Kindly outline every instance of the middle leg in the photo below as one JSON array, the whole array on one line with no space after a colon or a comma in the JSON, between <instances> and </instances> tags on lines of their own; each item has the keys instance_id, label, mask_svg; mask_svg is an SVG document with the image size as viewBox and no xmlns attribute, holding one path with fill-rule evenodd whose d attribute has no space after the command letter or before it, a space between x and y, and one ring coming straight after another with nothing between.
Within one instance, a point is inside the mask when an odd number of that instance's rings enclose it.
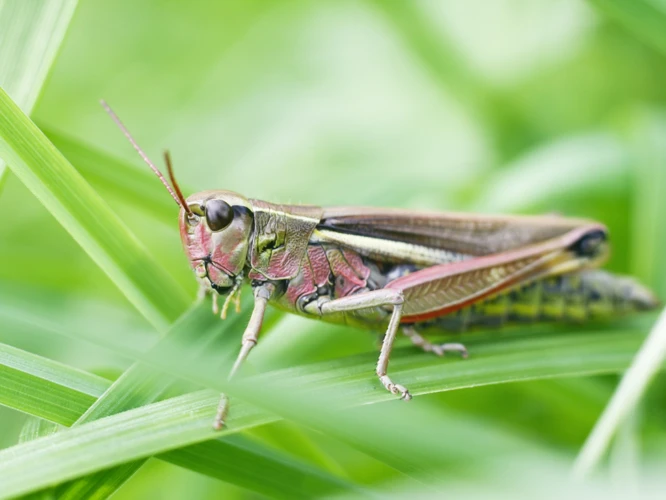
<instances>
[{"instance_id":1,"label":"middle leg","mask_svg":"<svg viewBox=\"0 0 666 500\"><path fill-rule=\"evenodd\" d=\"M409 338L413 345L419 347L426 352L432 352L438 356L442 356L447 352L459 352L462 358L468 358L468 352L465 346L460 343L452 343L434 344L425 338L416 331L413 326L406 325L402 327L403 333Z\"/></svg>"},{"instance_id":2,"label":"middle leg","mask_svg":"<svg viewBox=\"0 0 666 500\"><path fill-rule=\"evenodd\" d=\"M318 311L321 315L353 311L366 308L386 306L392 306L393 310L389 322L382 344L376 368L376 374L384 387L393 394L400 395L401 399L409 401L412 397L407 388L399 384L394 383L388 374L389 359L401 320L404 300L402 292L394 290L381 289L337 299L321 304Z\"/></svg>"}]
</instances>

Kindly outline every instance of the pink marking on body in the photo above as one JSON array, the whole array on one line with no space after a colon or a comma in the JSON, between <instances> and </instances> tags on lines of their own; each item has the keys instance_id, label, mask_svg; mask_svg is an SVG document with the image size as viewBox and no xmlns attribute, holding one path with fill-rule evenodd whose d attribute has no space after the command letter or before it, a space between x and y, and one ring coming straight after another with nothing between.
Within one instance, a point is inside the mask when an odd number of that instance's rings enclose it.
<instances>
[{"instance_id":1,"label":"pink marking on body","mask_svg":"<svg viewBox=\"0 0 666 500\"><path fill-rule=\"evenodd\" d=\"M192 232L188 232L186 225L181 222L180 229L181 240L183 240L185 252L193 269L197 269L198 261L208 257L212 243L210 234L205 229L204 224L200 223L192 229ZM181 219L183 215L181 210Z\"/></svg>"},{"instance_id":2,"label":"pink marking on body","mask_svg":"<svg viewBox=\"0 0 666 500\"><path fill-rule=\"evenodd\" d=\"M234 281L228 274L228 273L220 269L216 265L210 264L207 266L208 276L209 280L214 284L218 286L225 287L229 287L234 285Z\"/></svg>"},{"instance_id":3,"label":"pink marking on body","mask_svg":"<svg viewBox=\"0 0 666 500\"><path fill-rule=\"evenodd\" d=\"M246 237L243 226L231 224L224 232L224 238L218 239L217 244L215 239L211 238L210 248L212 249L210 256L213 263L218 267L229 272L232 275L239 271L237 264L238 260L245 261L246 254L244 250Z\"/></svg>"},{"instance_id":4,"label":"pink marking on body","mask_svg":"<svg viewBox=\"0 0 666 500\"><path fill-rule=\"evenodd\" d=\"M370 269L364 265L361 256L357 253L353 251L346 249L342 249L343 255L345 259L359 277L366 281L370 274Z\"/></svg>"},{"instance_id":5,"label":"pink marking on body","mask_svg":"<svg viewBox=\"0 0 666 500\"><path fill-rule=\"evenodd\" d=\"M334 294L336 298L349 296L360 289L366 287L366 278L359 276L358 272L349 264L341 250L335 248L326 251L326 255L335 278L335 289Z\"/></svg>"},{"instance_id":6,"label":"pink marking on body","mask_svg":"<svg viewBox=\"0 0 666 500\"><path fill-rule=\"evenodd\" d=\"M308 249L307 256L312 272L314 283L318 286L325 286L328 282L331 271L325 250L321 246L315 245L310 245Z\"/></svg>"},{"instance_id":7,"label":"pink marking on body","mask_svg":"<svg viewBox=\"0 0 666 500\"><path fill-rule=\"evenodd\" d=\"M251 270L247 275L247 276L249 280L253 280L266 281L266 277L262 274L259 272L255 270Z\"/></svg>"},{"instance_id":8,"label":"pink marking on body","mask_svg":"<svg viewBox=\"0 0 666 500\"><path fill-rule=\"evenodd\" d=\"M267 276L277 279L283 277L290 277L297 268L290 263L291 257L285 250L283 247L273 250L266 272Z\"/></svg>"},{"instance_id":9,"label":"pink marking on body","mask_svg":"<svg viewBox=\"0 0 666 500\"><path fill-rule=\"evenodd\" d=\"M305 263L296 277L290 280L286 293L286 297L288 302L295 305L300 297L312 294L316 292L316 287L312 270L309 265Z\"/></svg>"}]
</instances>

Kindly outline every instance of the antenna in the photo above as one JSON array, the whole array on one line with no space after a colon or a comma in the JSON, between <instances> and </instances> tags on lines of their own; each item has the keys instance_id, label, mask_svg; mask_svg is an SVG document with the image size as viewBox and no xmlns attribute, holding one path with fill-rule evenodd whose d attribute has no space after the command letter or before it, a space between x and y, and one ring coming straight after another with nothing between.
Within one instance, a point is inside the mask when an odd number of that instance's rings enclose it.
<instances>
[{"instance_id":1,"label":"antenna","mask_svg":"<svg viewBox=\"0 0 666 500\"><path fill-rule=\"evenodd\" d=\"M140 147L116 114L104 100L99 101L102 106L120 129L144 161L151 169L160 180L166 188L178 205L185 210L185 212L191 215L189 207L185 201L183 196L175 181L169 159L167 165L171 179L175 186L178 196L174 191L164 176L156 166L151 161Z\"/></svg>"},{"instance_id":2,"label":"antenna","mask_svg":"<svg viewBox=\"0 0 666 500\"><path fill-rule=\"evenodd\" d=\"M185 209L188 214L192 214L191 213L180 188L176 180L173 169L170 154L167 149L164 153L164 160L167 167L169 177L174 190L180 202L181 206L186 207Z\"/></svg>"}]
</instances>

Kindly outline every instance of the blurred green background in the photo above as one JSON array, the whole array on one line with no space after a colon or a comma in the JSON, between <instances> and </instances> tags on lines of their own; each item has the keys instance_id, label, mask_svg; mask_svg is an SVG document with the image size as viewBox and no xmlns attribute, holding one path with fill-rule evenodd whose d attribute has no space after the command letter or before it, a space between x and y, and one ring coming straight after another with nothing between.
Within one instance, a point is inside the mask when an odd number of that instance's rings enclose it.
<instances>
[{"instance_id":1,"label":"blurred green background","mask_svg":"<svg viewBox=\"0 0 666 500\"><path fill-rule=\"evenodd\" d=\"M187 192L220 187L269 201L329 205L372 205L485 212L558 213L599 219L610 227L613 249L609 269L635 275L666 298L665 222L666 194L666 2L505 0L477 1L273 1L81 0L31 118L42 128L193 299L197 287L179 244L175 207L167 194L125 186L115 167L145 172L146 168L98 104L100 97L110 102L151 158L159 161L164 148L171 151L179 181ZM143 349L157 338L152 328L11 172L0 195L0 287L2 322L0 341L103 376L116 377L130 361L81 337L89 336ZM506 384L425 396L435 408L529 442L534 455L526 454L506 481L509 491L520 491L522 475L546 473L550 466L543 453L573 458L615 388L616 376ZM284 317L256 350L256 364L277 365L281 349L301 363L374 350L377 336ZM300 444L281 438L282 424L270 424L254 435L288 454L308 458L310 447L317 449L324 463L359 484L385 489L403 479L394 469L344 442L306 430ZM114 498L158 497L255 498L258 494L153 459L117 492ZM616 452L621 465L629 454L643 484L665 485L651 473L666 465L666 380L662 375L653 385L628 431L632 450ZM458 494L490 496L497 484L478 480L477 462L489 458L481 442L458 464L437 472L437 481ZM0 446L15 445L26 416L0 406ZM69 157L67 145L83 144L118 163L96 164L95 157ZM646 332L653 316L636 320ZM157 184L146 172L143 185Z\"/></svg>"}]
</instances>

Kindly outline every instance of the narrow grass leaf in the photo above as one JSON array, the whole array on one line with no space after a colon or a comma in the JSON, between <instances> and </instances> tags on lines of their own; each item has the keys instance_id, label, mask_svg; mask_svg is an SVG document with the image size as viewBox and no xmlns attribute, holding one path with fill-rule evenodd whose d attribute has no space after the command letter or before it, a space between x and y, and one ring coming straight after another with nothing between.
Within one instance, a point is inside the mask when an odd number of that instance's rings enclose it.
<instances>
[{"instance_id":1,"label":"narrow grass leaf","mask_svg":"<svg viewBox=\"0 0 666 500\"><path fill-rule=\"evenodd\" d=\"M88 373L0 343L0 404L67 426L71 425L96 399L111 383L107 380Z\"/></svg>"},{"instance_id":2,"label":"narrow grass leaf","mask_svg":"<svg viewBox=\"0 0 666 500\"><path fill-rule=\"evenodd\" d=\"M251 490L259 492L272 498L310 498L343 490L361 492L359 488L343 480L322 472L314 467L306 466L285 457L277 456L266 456L265 449L245 440L235 439L239 436L231 436L224 440L208 441L158 455L162 460L206 474L226 481L230 475L239 478L235 484ZM247 463L253 464L249 469Z\"/></svg>"},{"instance_id":3,"label":"narrow grass leaf","mask_svg":"<svg viewBox=\"0 0 666 500\"><path fill-rule=\"evenodd\" d=\"M611 191L623 188L626 184L628 177L628 153L620 141L606 133L589 133L556 140L531 150L500 170L496 171L490 179L485 179L471 210L483 212L516 212L528 210L536 205L546 205L558 197L575 195L601 189Z\"/></svg>"},{"instance_id":4,"label":"narrow grass leaf","mask_svg":"<svg viewBox=\"0 0 666 500\"><path fill-rule=\"evenodd\" d=\"M633 186L635 186L632 227L633 231L632 264L634 274L653 289L662 300L666 299L666 260L663 256L663 250L666 246L666 225L663 218L666 213L666 167L666 141L666 113L644 110L637 115L632 132L632 139L634 161L636 165Z\"/></svg>"},{"instance_id":5,"label":"narrow grass leaf","mask_svg":"<svg viewBox=\"0 0 666 500\"><path fill-rule=\"evenodd\" d=\"M60 428L58 424L37 417L29 416L21 430L18 442L22 443L31 441L40 437L51 435L56 433Z\"/></svg>"},{"instance_id":6,"label":"narrow grass leaf","mask_svg":"<svg viewBox=\"0 0 666 500\"><path fill-rule=\"evenodd\" d=\"M177 318L189 301L187 295L176 284L172 277L151 258L146 249L33 123L27 118L5 92L0 90L0 155L19 178L45 206L109 277L133 305L160 331L166 330L166 325Z\"/></svg>"},{"instance_id":7,"label":"narrow grass leaf","mask_svg":"<svg viewBox=\"0 0 666 500\"><path fill-rule=\"evenodd\" d=\"M659 319L632 362L611 399L583 446L574 464L573 473L575 478L583 478L592 472L601 459L616 431L630 412L634 409L655 374L661 369L666 358L666 310L664 310Z\"/></svg>"},{"instance_id":8,"label":"narrow grass leaf","mask_svg":"<svg viewBox=\"0 0 666 500\"><path fill-rule=\"evenodd\" d=\"M4 88L24 112L29 115L32 110L52 63L55 58L77 4L77 0L55 0L45 1L3 0L0 4L0 47L2 47L2 58L0 58L0 87ZM0 188L6 172L6 165L0 159Z\"/></svg>"},{"instance_id":9,"label":"narrow grass leaf","mask_svg":"<svg viewBox=\"0 0 666 500\"><path fill-rule=\"evenodd\" d=\"M0 477L0 482L17 480L12 487L24 492L27 484L43 487L113 466L273 421L277 418L275 412L296 422L328 432L409 473L423 474L423 463L436 464L450 456L454 460L476 452L474 442L484 443L484 449L515 449L515 444L505 438L492 436L477 427L463 431L459 423L450 427L457 433L449 436L441 416L434 417L418 404L405 405L398 402L376 409L384 416L353 413L343 418L337 408L390 400L392 396L379 388L373 373L374 353L267 373L247 378L239 383L228 385L219 379L215 353L211 351L209 359L203 358L194 366L174 364L170 358L146 358L145 362L163 371L220 390L226 388L235 397L228 429L217 435L210 432L210 420L217 402L217 395L209 392L198 393L141 408L86 424L45 439L39 448L21 449L28 444L8 449L0 457L8 466L9 475ZM625 368L641 339L640 334L629 329L624 331L554 332L549 335L503 334L470 339L468 345L474 357L468 361L434 359L412 349L398 349L391 365L393 377L409 386L415 394L447 390L484 384L558 376L616 372ZM409 442L387 437L399 431L399 423L418 419L425 426L410 434ZM22 467L14 461L30 460L40 477L13 476ZM356 421L370 422L374 418L384 419L386 424L379 429L358 427ZM208 307L203 305L192 313L209 315ZM238 398L247 399L264 410L255 409ZM107 440L115 437L119 446L108 447ZM89 457L85 464L81 463L81 455ZM70 446L67 436L77 444ZM183 419L189 411L191 420ZM434 442L432 432L438 437Z\"/></svg>"},{"instance_id":10,"label":"narrow grass leaf","mask_svg":"<svg viewBox=\"0 0 666 500\"><path fill-rule=\"evenodd\" d=\"M154 402L175 381L174 377L136 362L75 422L74 426L79 425ZM244 309L248 314L237 315L228 321L220 322L216 315L208 314L196 314L197 306L192 310L185 314L175 323L167 334L147 355L153 357L172 358L175 353L171 351L174 345L183 346L177 355L182 363L199 356L201 350L208 348L215 337L230 331L240 331L249 318L249 309ZM58 497L64 499L73 498L106 498L115 491L143 465L146 460L138 460L76 480L58 488Z\"/></svg>"},{"instance_id":11,"label":"narrow grass leaf","mask_svg":"<svg viewBox=\"0 0 666 500\"><path fill-rule=\"evenodd\" d=\"M473 111L480 112L480 117L488 117L485 98L490 89L463 58L455 45L430 19L422 4L410 2L385 2L373 0L368 2L384 15L398 38L411 53L415 61L421 63L437 86L452 91L456 98L469 104Z\"/></svg>"},{"instance_id":12,"label":"narrow grass leaf","mask_svg":"<svg viewBox=\"0 0 666 500\"><path fill-rule=\"evenodd\" d=\"M591 3L604 13L622 25L639 39L666 55L666 22L666 11L646 0L591 0Z\"/></svg>"},{"instance_id":13,"label":"narrow grass leaf","mask_svg":"<svg viewBox=\"0 0 666 500\"><path fill-rule=\"evenodd\" d=\"M84 371L76 370L57 362L7 346L0 345L0 403L33 415L23 428L20 441L22 443L53 433L56 425L44 419L70 426L76 417L81 417L86 403L90 404L109 389L110 381ZM276 476L294 478L293 486L306 495L332 491L339 488L348 489L353 486L313 467L305 465L259 445L238 438L232 443L213 440L169 452L167 456L157 457L175 464L245 488L275 497L281 497L280 491L296 495L293 491L276 481ZM57 492L60 499L65 494L73 496L77 493L86 494L86 498L103 498L114 492L118 483L110 480L96 485L91 494L80 482L72 483L67 490ZM131 462L116 469L115 475L125 481L125 468L135 464ZM18 394L28 394L31 405L27 406ZM10 367L19 367L11 372Z\"/></svg>"},{"instance_id":14,"label":"narrow grass leaf","mask_svg":"<svg viewBox=\"0 0 666 500\"><path fill-rule=\"evenodd\" d=\"M3 486L0 496L7 498L39 490L95 471L191 444L219 437L210 424L211 413L217 405L219 395L207 391L203 391L157 403L102 419L13 447L0 452L0 482ZM258 419L257 411L245 406L238 405L237 412L240 423L245 424ZM272 420L264 416L264 422Z\"/></svg>"},{"instance_id":15,"label":"narrow grass leaf","mask_svg":"<svg viewBox=\"0 0 666 500\"><path fill-rule=\"evenodd\" d=\"M123 161L52 129L42 129L49 139L77 170L95 189L103 188L104 192L117 197L137 209L141 209L149 215L175 228L176 210L172 199L161 183L157 182L154 175L145 168L137 168ZM186 186L181 186L185 194L191 191Z\"/></svg>"}]
</instances>

